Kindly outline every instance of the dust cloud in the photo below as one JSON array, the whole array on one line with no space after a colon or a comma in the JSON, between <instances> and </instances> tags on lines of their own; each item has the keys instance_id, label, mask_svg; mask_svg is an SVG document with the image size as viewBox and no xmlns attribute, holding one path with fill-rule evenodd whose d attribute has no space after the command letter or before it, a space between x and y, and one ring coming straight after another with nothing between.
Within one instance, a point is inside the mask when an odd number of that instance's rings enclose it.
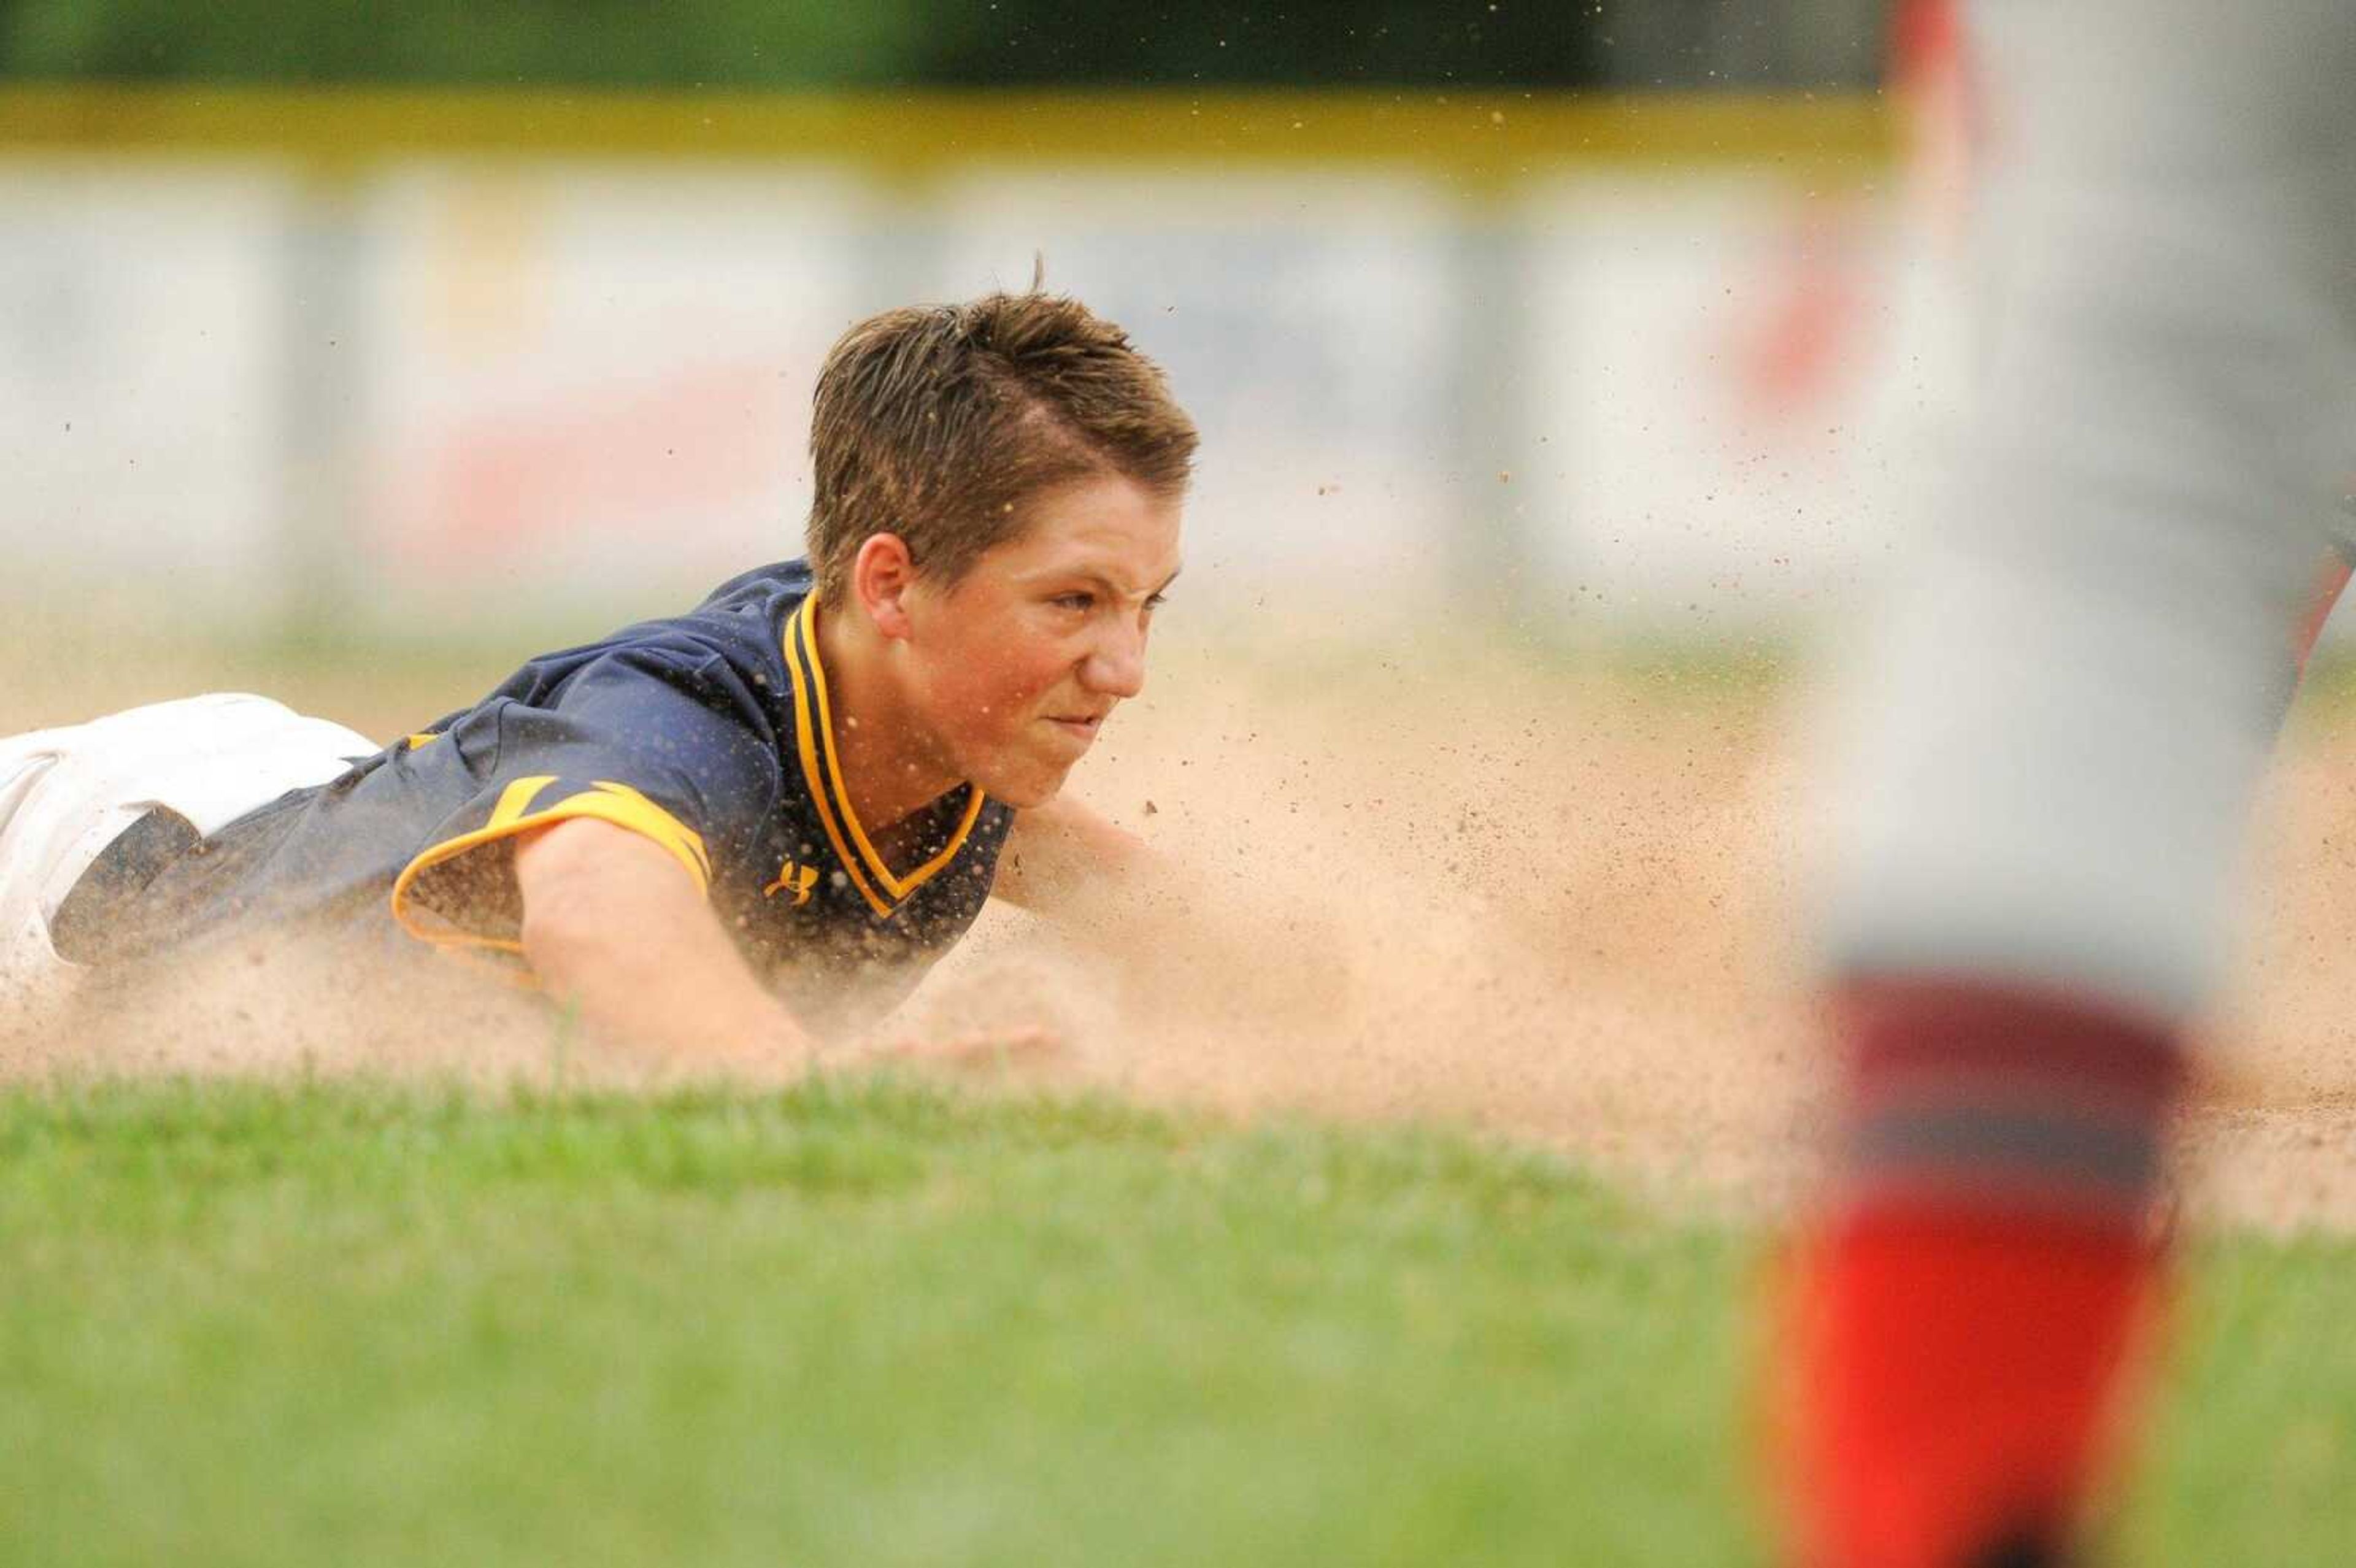
<instances>
[{"instance_id":1,"label":"dust cloud","mask_svg":"<svg viewBox=\"0 0 2356 1568\"><path fill-rule=\"evenodd\" d=\"M1152 692L1117 719L1072 787L1165 858L1168 883L1076 940L998 907L873 1038L916 1041L1046 1033L1056 1048L963 1075L980 1090L1092 1092L1212 1112L1451 1124L1561 1151L1663 1202L1733 1212L1783 1211L1808 1189L1824 1083L1797 936L1802 779L1794 699L1740 682L1564 670L1461 649L1442 657L1356 656L1313 667L1236 655L1163 660ZM2273 1228L2356 1227L2356 947L2340 935L2356 901L2356 717L2321 704L2295 723L2256 837L2248 950L2207 1034L2210 1093L2188 1136L2188 1210L2200 1220ZM0 1034L0 1075L22 1081L166 1073L451 1079L476 1085L645 1084L661 1075L580 1035L536 997L434 955L389 954L381 966L297 943L238 944L203 967L121 995L86 994L66 1018ZM380 688L348 708L313 692L312 710L388 733L415 716Z\"/></svg>"},{"instance_id":2,"label":"dust cloud","mask_svg":"<svg viewBox=\"0 0 2356 1568\"><path fill-rule=\"evenodd\" d=\"M936 976L923 1001L964 1023L989 1022L1007 996L1054 995L1066 1013L1044 1019L1077 1038L1067 1072L1141 1098L1243 1112L1281 1108L1349 1118L1444 1120L1547 1143L1649 1186L1759 1198L1789 1192L1804 1166L1811 1057L1788 944L1788 765L1769 743L1770 714L1752 701L1666 699L1656 685L1451 662L1444 679L1379 665L1339 678L1211 679L1131 716L1079 786L1088 801L1149 841L1175 871L1173 891L1132 923L1148 950L1108 967L1083 948L1038 948L1019 915L983 930Z\"/></svg>"}]
</instances>

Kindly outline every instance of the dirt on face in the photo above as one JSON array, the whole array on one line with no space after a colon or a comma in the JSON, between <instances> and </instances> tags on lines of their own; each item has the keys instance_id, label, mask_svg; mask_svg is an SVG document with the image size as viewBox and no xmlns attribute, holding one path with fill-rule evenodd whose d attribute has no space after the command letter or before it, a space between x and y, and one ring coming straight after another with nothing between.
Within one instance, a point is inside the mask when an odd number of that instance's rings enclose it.
<instances>
[{"instance_id":1,"label":"dirt on face","mask_svg":"<svg viewBox=\"0 0 2356 1568\"><path fill-rule=\"evenodd\" d=\"M1151 843L1179 871L1170 890L1109 916L1118 964L996 907L880 1034L914 1040L1048 1030L1059 1051L981 1081L1099 1092L1219 1112L1456 1123L1558 1149L1667 1202L1748 1212L1785 1211L1809 1190L1826 1071L1805 983L1804 700L1702 679L1567 673L1469 652L1423 661L1372 653L1312 670L1161 649L1150 694L1119 715L1074 777L1074 793ZM2294 721L2254 837L2247 948L2204 1036L2208 1093L2186 1137L2188 1207L2197 1218L2273 1229L2356 1225L2356 946L2340 936L2356 900L2356 713L2320 704ZM71 1017L0 1039L5 1075L198 1072L455 1076L479 1083L647 1082L643 1066L580 1038L539 998L440 959L356 974L347 955L244 943L134 997L87 998ZM359 688L302 692L305 707L372 732L393 733L417 716ZM455 691L420 699L420 712L465 699Z\"/></svg>"}]
</instances>

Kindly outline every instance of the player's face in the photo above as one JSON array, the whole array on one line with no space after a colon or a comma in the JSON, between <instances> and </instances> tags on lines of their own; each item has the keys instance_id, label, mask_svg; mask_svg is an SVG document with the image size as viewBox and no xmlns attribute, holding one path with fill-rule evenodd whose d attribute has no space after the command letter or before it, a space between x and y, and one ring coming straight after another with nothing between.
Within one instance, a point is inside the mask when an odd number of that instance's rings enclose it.
<instances>
[{"instance_id":1,"label":"player's face","mask_svg":"<svg viewBox=\"0 0 2356 1568\"><path fill-rule=\"evenodd\" d=\"M937 589L921 581L910 596L912 696L954 770L1010 805L1033 805L1053 798L1071 766L1088 751L1116 705L1142 689L1148 636L1155 609L1179 566L1180 503L1119 476L1097 476L1044 492L1030 500L1023 531L984 553L953 585Z\"/></svg>"}]
</instances>

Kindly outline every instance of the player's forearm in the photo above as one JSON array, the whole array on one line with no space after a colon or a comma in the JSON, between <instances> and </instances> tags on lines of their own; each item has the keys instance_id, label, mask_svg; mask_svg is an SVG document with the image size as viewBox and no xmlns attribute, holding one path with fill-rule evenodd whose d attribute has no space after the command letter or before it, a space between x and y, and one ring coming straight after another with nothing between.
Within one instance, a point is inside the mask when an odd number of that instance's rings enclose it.
<instances>
[{"instance_id":1,"label":"player's forearm","mask_svg":"<svg viewBox=\"0 0 2356 1568\"><path fill-rule=\"evenodd\" d=\"M745 1070L769 1074L792 1071L807 1061L813 1043L787 1012L758 986L707 912L698 910L699 919L686 930L651 931L573 929L569 923L527 927L526 954L552 999L576 1011L591 1034L644 1053L666 1067L686 1072Z\"/></svg>"},{"instance_id":2,"label":"player's forearm","mask_svg":"<svg viewBox=\"0 0 2356 1568\"><path fill-rule=\"evenodd\" d=\"M641 854L631 839L587 833L518 858L519 880L526 900L522 936L526 956L552 1000L574 1009L590 1032L677 1072L742 1072L771 1076L795 1072L807 1062L814 1043L787 1011L761 987L691 883L659 856Z\"/></svg>"}]
</instances>

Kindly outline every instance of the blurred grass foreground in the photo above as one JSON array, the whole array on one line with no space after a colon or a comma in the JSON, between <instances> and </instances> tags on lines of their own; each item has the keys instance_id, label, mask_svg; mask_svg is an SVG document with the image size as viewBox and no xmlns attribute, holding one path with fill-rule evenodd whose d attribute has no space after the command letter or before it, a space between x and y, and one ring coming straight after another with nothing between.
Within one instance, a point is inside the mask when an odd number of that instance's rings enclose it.
<instances>
[{"instance_id":1,"label":"blurred grass foreground","mask_svg":"<svg viewBox=\"0 0 2356 1568\"><path fill-rule=\"evenodd\" d=\"M768 1099L610 1100L561 1093L494 1103L407 1087L88 1084L0 1093L0 1560L28 1564L498 1562L916 1564L1726 1563L1764 1561L1749 1482L1760 1436L1738 1381L1755 1245L1744 1232L1631 1207L1547 1159L1426 1132L1343 1133L1283 1123L1247 1128L1077 1102L977 1102L884 1083L837 1082ZM2233 1241L2201 1255L2160 1452L2120 1531L2140 1563L2341 1562L2356 1358L2342 1327L2356 1304L2347 1243Z\"/></svg>"},{"instance_id":2,"label":"blurred grass foreground","mask_svg":"<svg viewBox=\"0 0 2356 1568\"><path fill-rule=\"evenodd\" d=\"M22 1564L492 1562L936 1564L1728 1562L1742 1546L1727 1422L1739 1248L1725 1233L1639 1218L1553 1163L1420 1134L1346 1136L1295 1125L1241 1130L1085 1104L977 1104L889 1085L817 1085L782 1099L617 1102L559 1096L498 1106L415 1092L155 1084L0 1096L0 1236L10 1287L0 1306L0 1445L15 1456L0 1490L0 1559Z\"/></svg>"}]
</instances>

